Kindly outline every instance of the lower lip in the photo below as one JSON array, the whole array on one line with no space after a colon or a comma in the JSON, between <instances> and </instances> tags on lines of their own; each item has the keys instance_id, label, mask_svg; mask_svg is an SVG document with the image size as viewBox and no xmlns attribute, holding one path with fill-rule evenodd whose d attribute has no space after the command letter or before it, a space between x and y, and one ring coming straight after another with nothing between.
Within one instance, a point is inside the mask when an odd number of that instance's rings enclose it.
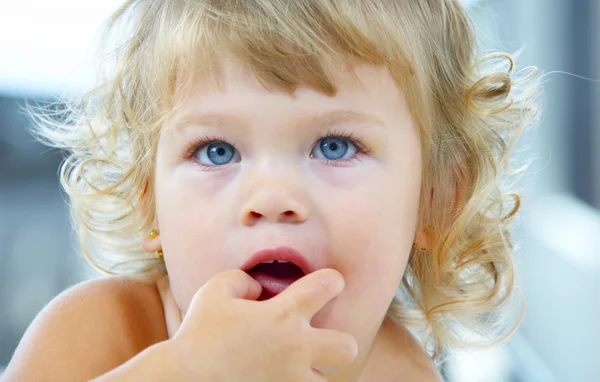
<instances>
[{"instance_id":1,"label":"lower lip","mask_svg":"<svg viewBox=\"0 0 600 382\"><path fill-rule=\"evenodd\" d=\"M278 278L262 272L249 272L249 275L259 282L263 288L261 295L258 300L266 300L282 292L298 279L296 278Z\"/></svg>"}]
</instances>

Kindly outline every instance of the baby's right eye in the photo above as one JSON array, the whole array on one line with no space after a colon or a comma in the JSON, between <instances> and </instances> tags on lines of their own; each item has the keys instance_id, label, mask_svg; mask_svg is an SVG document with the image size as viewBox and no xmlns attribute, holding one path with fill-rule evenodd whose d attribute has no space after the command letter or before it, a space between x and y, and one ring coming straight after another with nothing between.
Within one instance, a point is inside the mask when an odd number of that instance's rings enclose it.
<instances>
[{"instance_id":1,"label":"baby's right eye","mask_svg":"<svg viewBox=\"0 0 600 382\"><path fill-rule=\"evenodd\" d=\"M235 147L228 143L223 141L214 141L201 146L195 155L197 159L202 165L209 166L219 166L228 164L234 162L240 162L240 156Z\"/></svg>"}]
</instances>

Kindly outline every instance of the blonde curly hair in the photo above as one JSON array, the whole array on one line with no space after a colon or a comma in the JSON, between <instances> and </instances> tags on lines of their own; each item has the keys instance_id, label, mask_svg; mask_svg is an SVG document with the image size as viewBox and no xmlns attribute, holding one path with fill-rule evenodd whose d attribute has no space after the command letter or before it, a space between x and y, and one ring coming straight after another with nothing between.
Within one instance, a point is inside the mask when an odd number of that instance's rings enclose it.
<instances>
[{"instance_id":1,"label":"blonde curly hair","mask_svg":"<svg viewBox=\"0 0 600 382\"><path fill-rule=\"evenodd\" d=\"M155 222L153 179L156 144L161 126L173 111L175 97L185 97L185 91L175 93L175 76L199 65L211 69L211 63L227 54L248 65L265 88L292 92L299 86L308 86L333 96L337 91L329 73L340 66L349 67L359 63L387 66L397 84L406 94L420 133L423 159L422 195L420 201L419 230L426 230L432 246L413 250L401 287L404 294L394 299L388 314L410 328L422 330L424 346L436 356L446 349L473 344L472 332L492 343L507 337L517 327L522 307L510 309L515 283L509 227L520 205L519 195L502 190L507 175L514 174L508 158L518 137L537 117L538 82L534 69L515 72L512 58L505 54L494 54L477 59L475 29L459 0L250 0L127 0L107 21L103 42L116 40L117 46L101 58L108 71L100 77L98 86L55 116L31 107L38 136L47 144L70 152L60 171L61 182L70 198L73 223L79 234L83 254L93 266L106 273L132 276L152 283L166 273L162 260L141 250L140 238Z\"/></svg>"}]
</instances>

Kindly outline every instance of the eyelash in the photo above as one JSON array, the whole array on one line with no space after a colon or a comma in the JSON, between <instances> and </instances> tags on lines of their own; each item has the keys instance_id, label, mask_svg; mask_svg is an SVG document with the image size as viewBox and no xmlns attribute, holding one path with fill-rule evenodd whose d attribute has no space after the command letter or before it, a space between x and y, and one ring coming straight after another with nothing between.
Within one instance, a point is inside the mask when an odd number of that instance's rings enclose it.
<instances>
[{"instance_id":1,"label":"eyelash","mask_svg":"<svg viewBox=\"0 0 600 382\"><path fill-rule=\"evenodd\" d=\"M354 134L337 130L332 130L327 133L316 138L313 146L323 139L330 138L341 138L349 141L356 146L356 153L350 158L342 160L337 160L319 159L329 165L338 165L342 163L348 163L354 160L360 159L360 156L367 156L371 154L371 150L365 145L362 138L358 137ZM236 146L235 142L231 143L223 136L205 136L194 140L186 151L184 157L187 160L193 159L197 152L205 146L214 142L226 142L230 144L235 148ZM207 166L197 161L193 161L203 167L212 169L214 167L222 167L220 166Z\"/></svg>"},{"instance_id":2,"label":"eyelash","mask_svg":"<svg viewBox=\"0 0 600 382\"><path fill-rule=\"evenodd\" d=\"M356 136L355 134L333 129L335 130L331 130L324 135L319 136L314 142L313 146L323 139L330 138L341 138L350 141L356 148L356 153L350 158L342 160L337 160L319 159L327 165L338 166L341 164L346 164L352 162L356 160L360 160L362 156L367 156L371 154L371 150L365 145L363 138Z\"/></svg>"}]
</instances>

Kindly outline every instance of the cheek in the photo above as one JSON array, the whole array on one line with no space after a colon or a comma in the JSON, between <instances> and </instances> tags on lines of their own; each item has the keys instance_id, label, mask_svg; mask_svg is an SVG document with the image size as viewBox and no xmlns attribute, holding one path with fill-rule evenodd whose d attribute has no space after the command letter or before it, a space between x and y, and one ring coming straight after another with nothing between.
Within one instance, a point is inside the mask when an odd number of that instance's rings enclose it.
<instances>
[{"instance_id":1,"label":"cheek","mask_svg":"<svg viewBox=\"0 0 600 382\"><path fill-rule=\"evenodd\" d=\"M374 191L365 199L357 199L352 202L347 200L343 208L340 200L338 205L337 224L332 224L332 246L338 254L335 266L344 276L347 286L332 307L316 317L314 324L318 326L347 330L363 339L366 328L371 328L384 317L403 277L411 248L417 212L417 208L412 207L412 200L388 197L382 200L381 194ZM352 320L348 320L348 314L352 314Z\"/></svg>"},{"instance_id":2,"label":"cheek","mask_svg":"<svg viewBox=\"0 0 600 382\"><path fill-rule=\"evenodd\" d=\"M397 172L416 176L397 177L394 181L387 173L378 180L374 178L371 186L365 187L359 192L354 191L345 198L338 198L336 205L337 213L332 212L336 221L330 223L335 228L333 248L339 248L339 268L347 279L347 292L349 297L355 299L364 299L365 304L384 304L391 299L403 277L413 241L418 215L419 191L419 177L405 169Z\"/></svg>"},{"instance_id":3,"label":"cheek","mask_svg":"<svg viewBox=\"0 0 600 382\"><path fill-rule=\"evenodd\" d=\"M161 241L164 257L174 296L184 313L187 309L193 296L199 288L218 272L226 268L226 259L215 252L215 248L223 248L220 244L224 239L225 228L217 226L225 221L214 205L208 198L200 197L190 190L194 187L184 186L177 181L170 183L172 187L163 187L157 191L157 213L160 224Z\"/></svg>"},{"instance_id":4,"label":"cheek","mask_svg":"<svg viewBox=\"0 0 600 382\"><path fill-rule=\"evenodd\" d=\"M388 277L393 283L401 279L413 240L416 217L416 211L411 211L391 203L382 208L365 205L356 208L351 215L346 216L344 223L347 234L339 238L339 243L348 249L342 257L345 263L340 267L345 267L349 277L355 278L357 283L372 283L372 285L386 285Z\"/></svg>"},{"instance_id":5,"label":"cheek","mask_svg":"<svg viewBox=\"0 0 600 382\"><path fill-rule=\"evenodd\" d=\"M368 266L374 271L399 262L397 255L409 251L414 237L418 214L419 191L418 186L403 184L385 184L377 183L368 189L364 189L359 192L354 191L345 198L338 198L329 215L334 219L329 225L336 228L334 233L337 243L332 244L334 248L346 248L347 252L342 254L347 266L353 268Z\"/></svg>"}]
</instances>

